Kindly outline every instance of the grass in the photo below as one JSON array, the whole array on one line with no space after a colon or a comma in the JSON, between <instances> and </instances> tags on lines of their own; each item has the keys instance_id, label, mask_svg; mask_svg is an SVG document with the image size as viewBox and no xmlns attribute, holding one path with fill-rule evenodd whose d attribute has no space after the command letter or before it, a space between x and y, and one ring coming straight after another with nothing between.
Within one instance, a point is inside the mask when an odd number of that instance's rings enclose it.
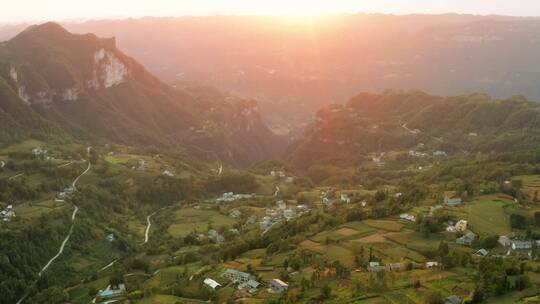
<instances>
[{"instance_id":1,"label":"grass","mask_svg":"<svg viewBox=\"0 0 540 304\"><path fill-rule=\"evenodd\" d=\"M231 226L235 224L235 220L216 211L210 210L198 210L190 208L176 210L174 214L175 216L174 222L169 227L168 233L175 237L183 237L195 231L202 233L206 232L209 229L210 225L215 228L218 228L222 226Z\"/></svg>"},{"instance_id":2,"label":"grass","mask_svg":"<svg viewBox=\"0 0 540 304\"><path fill-rule=\"evenodd\" d=\"M417 252L422 253L427 253L436 251L439 245L441 240L445 238L441 235L432 234L429 238L425 238L422 234L414 231L406 230L406 231L395 233L389 233L385 235L385 239L386 238L404 247Z\"/></svg>"},{"instance_id":3,"label":"grass","mask_svg":"<svg viewBox=\"0 0 540 304\"><path fill-rule=\"evenodd\" d=\"M188 303L207 303L207 302L199 300L190 299L182 298L170 295L153 295L149 297L136 302L136 303L141 304L167 304Z\"/></svg>"},{"instance_id":4,"label":"grass","mask_svg":"<svg viewBox=\"0 0 540 304\"><path fill-rule=\"evenodd\" d=\"M363 223L374 228L384 230L386 231L397 232L401 231L404 225L398 222L389 220L381 220L367 219L369 220L364 220Z\"/></svg>"},{"instance_id":5,"label":"grass","mask_svg":"<svg viewBox=\"0 0 540 304\"><path fill-rule=\"evenodd\" d=\"M512 233L509 220L509 216L505 210L505 206L509 204L499 200L495 200L480 198L461 207L452 208L448 208L450 214L456 217L456 219L464 219L468 221L470 229L476 233L482 235L506 235Z\"/></svg>"}]
</instances>

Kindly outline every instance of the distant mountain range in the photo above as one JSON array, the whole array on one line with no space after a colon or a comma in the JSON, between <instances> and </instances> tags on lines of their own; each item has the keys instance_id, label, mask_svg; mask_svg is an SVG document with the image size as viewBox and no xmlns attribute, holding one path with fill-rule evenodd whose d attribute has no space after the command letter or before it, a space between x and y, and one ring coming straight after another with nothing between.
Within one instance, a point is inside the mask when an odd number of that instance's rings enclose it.
<instances>
[{"instance_id":1,"label":"distant mountain range","mask_svg":"<svg viewBox=\"0 0 540 304\"><path fill-rule=\"evenodd\" d=\"M483 92L500 99L520 93L531 100L540 100L540 63L537 59L540 49L540 19L496 16L449 15L420 15L398 16L370 14L356 14L318 20L286 20L270 17L231 16L133 19L94 21L64 24L71 31L82 33L90 32L107 37L116 36L120 47L146 66L153 73L167 82L183 81L197 81L261 100L261 109L265 115L282 124L307 121L311 113L322 105L341 102L361 91L380 92L389 89L419 89L434 94L446 96ZM20 29L4 27L0 32L6 38Z\"/></svg>"},{"instance_id":2,"label":"distant mountain range","mask_svg":"<svg viewBox=\"0 0 540 304\"><path fill-rule=\"evenodd\" d=\"M475 94L452 97L443 97L431 95L418 91L391 91L381 94L361 93L344 105L330 105L319 110L314 121L307 129L303 137L291 150L289 162L300 168L306 168L318 164L339 163L352 165L366 159L371 160L370 156L377 158L382 154L398 151L411 153L413 157L418 157L440 155L449 156L466 154L499 152L526 151L536 149L540 143L540 104L531 102L520 96L516 96L503 100L496 100L484 94Z\"/></svg>"},{"instance_id":3,"label":"distant mountain range","mask_svg":"<svg viewBox=\"0 0 540 304\"><path fill-rule=\"evenodd\" d=\"M10 40L0 44L0 112L4 124L13 124L8 130L29 130L28 133L34 133L36 123L43 129L96 140L102 138L125 144L138 145L152 145L192 152L214 160L227 162L237 165L244 165L273 156L282 148L282 140L268 129L258 115L256 102L243 100L223 94L212 88L189 85L173 87L161 82L135 60L118 50L114 38L104 39L91 34L73 35L56 23L47 23L28 28ZM5 134L3 141L14 140Z\"/></svg>"}]
</instances>

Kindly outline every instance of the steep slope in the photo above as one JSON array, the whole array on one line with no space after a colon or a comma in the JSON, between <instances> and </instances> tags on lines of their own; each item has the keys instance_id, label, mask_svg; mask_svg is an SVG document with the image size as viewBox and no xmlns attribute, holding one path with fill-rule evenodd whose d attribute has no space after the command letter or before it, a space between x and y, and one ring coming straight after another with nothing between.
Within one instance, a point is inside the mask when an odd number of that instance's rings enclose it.
<instances>
[{"instance_id":1,"label":"steep slope","mask_svg":"<svg viewBox=\"0 0 540 304\"><path fill-rule=\"evenodd\" d=\"M290 161L297 166L306 168L317 162L342 160L350 163L365 158L368 154L412 149L430 154L435 151L443 151L449 154L485 152L503 152L525 150L537 147L540 142L540 105L518 96L503 100L496 100L484 94L476 94L447 98L429 95L422 92L410 92L395 91L382 94L373 94L363 93L350 100L346 105L334 105L325 107L318 111L316 119L306 131L303 137L290 153Z\"/></svg>"},{"instance_id":2,"label":"steep slope","mask_svg":"<svg viewBox=\"0 0 540 304\"><path fill-rule=\"evenodd\" d=\"M10 102L10 111L15 111L15 103L18 110L39 113L43 119L57 123L74 134L91 138L105 138L126 144L152 145L189 150L198 146L191 139L193 131L202 127L207 121L204 105L199 102L196 96L183 90L177 90L163 83L146 71L144 67L117 49L114 38L106 39L99 38L92 34L74 35L55 23L47 23L42 25L30 27L12 39L0 45L0 75L7 84L4 91L16 92L18 102ZM263 146L258 155L249 155L253 148L242 140L236 141L234 135L238 130L232 127L221 129L233 140L204 146L217 154L221 158L232 161L236 164L246 164L250 161L260 159L269 156ZM229 102L217 103L217 107L230 107ZM255 127L268 130L264 124L260 123ZM257 116L254 120L261 121Z\"/></svg>"}]
</instances>

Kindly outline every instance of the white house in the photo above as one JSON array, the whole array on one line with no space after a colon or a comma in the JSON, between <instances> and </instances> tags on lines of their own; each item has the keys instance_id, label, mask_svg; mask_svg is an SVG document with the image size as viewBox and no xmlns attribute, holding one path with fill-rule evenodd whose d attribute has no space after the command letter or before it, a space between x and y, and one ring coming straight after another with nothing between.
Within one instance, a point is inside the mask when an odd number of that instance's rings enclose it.
<instances>
[{"instance_id":1,"label":"white house","mask_svg":"<svg viewBox=\"0 0 540 304\"><path fill-rule=\"evenodd\" d=\"M288 220L293 218L296 217L296 213L294 209L287 209L283 211L283 215L287 220L288 218Z\"/></svg>"},{"instance_id":2,"label":"white house","mask_svg":"<svg viewBox=\"0 0 540 304\"><path fill-rule=\"evenodd\" d=\"M512 246L512 240L506 236L500 236L498 240L498 243L502 245L504 247L508 247Z\"/></svg>"},{"instance_id":3,"label":"white house","mask_svg":"<svg viewBox=\"0 0 540 304\"><path fill-rule=\"evenodd\" d=\"M283 281L279 279L273 279L271 282L271 288L273 292L280 293L285 292L288 288L288 284Z\"/></svg>"},{"instance_id":4,"label":"white house","mask_svg":"<svg viewBox=\"0 0 540 304\"><path fill-rule=\"evenodd\" d=\"M238 218L243 214L240 211L235 209L236 210L232 210L229 214L230 217L234 218Z\"/></svg>"},{"instance_id":5,"label":"white house","mask_svg":"<svg viewBox=\"0 0 540 304\"><path fill-rule=\"evenodd\" d=\"M161 173L165 176L172 177L174 177L174 175L171 171L167 170L166 170Z\"/></svg>"},{"instance_id":6,"label":"white house","mask_svg":"<svg viewBox=\"0 0 540 304\"><path fill-rule=\"evenodd\" d=\"M282 200L278 200L280 201L277 201L277 209L282 210L286 209L287 207L286 203Z\"/></svg>"},{"instance_id":7,"label":"white house","mask_svg":"<svg viewBox=\"0 0 540 304\"><path fill-rule=\"evenodd\" d=\"M416 219L414 215L406 214L408 213L404 213L399 215L400 219L406 220L408 221L415 222L416 220Z\"/></svg>"},{"instance_id":8,"label":"white house","mask_svg":"<svg viewBox=\"0 0 540 304\"><path fill-rule=\"evenodd\" d=\"M533 244L533 242L531 241L523 241L513 240L512 243L511 247L513 250L526 249L531 249Z\"/></svg>"},{"instance_id":9,"label":"white house","mask_svg":"<svg viewBox=\"0 0 540 304\"><path fill-rule=\"evenodd\" d=\"M351 201L351 199L348 194L349 193L343 192L340 195L340 200L345 203L349 204Z\"/></svg>"},{"instance_id":10,"label":"white house","mask_svg":"<svg viewBox=\"0 0 540 304\"><path fill-rule=\"evenodd\" d=\"M219 288L223 286L214 280L209 278L207 278L203 281L204 283L204 284L208 286L214 290L218 289Z\"/></svg>"}]
</instances>

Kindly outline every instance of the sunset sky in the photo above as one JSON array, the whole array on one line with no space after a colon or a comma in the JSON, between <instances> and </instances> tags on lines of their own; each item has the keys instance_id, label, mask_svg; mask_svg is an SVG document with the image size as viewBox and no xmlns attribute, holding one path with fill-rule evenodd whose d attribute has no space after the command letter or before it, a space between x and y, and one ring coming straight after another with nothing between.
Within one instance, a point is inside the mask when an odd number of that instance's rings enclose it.
<instances>
[{"instance_id":1,"label":"sunset sky","mask_svg":"<svg viewBox=\"0 0 540 304\"><path fill-rule=\"evenodd\" d=\"M540 0L534 0L377 0L220 0L96 0L16 0L3 3L0 12L0 23L11 22L80 19L156 16L207 15L220 14L276 14L303 15L345 12L375 12L397 14L424 13L450 13L495 14L521 16L540 16Z\"/></svg>"}]
</instances>

